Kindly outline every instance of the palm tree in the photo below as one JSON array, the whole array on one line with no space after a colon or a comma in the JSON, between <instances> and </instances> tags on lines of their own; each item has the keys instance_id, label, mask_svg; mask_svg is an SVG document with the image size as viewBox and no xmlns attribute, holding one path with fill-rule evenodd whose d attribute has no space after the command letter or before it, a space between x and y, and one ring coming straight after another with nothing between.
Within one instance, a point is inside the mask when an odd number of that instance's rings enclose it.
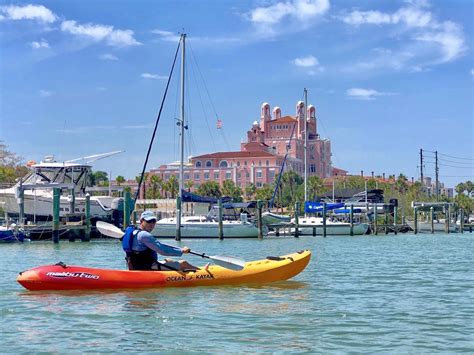
<instances>
[{"instance_id":1,"label":"palm tree","mask_svg":"<svg viewBox=\"0 0 474 355\"><path fill-rule=\"evenodd\" d=\"M160 196L159 191L163 183L163 179L158 175L153 175L150 177L150 181L152 192L152 198L155 199Z\"/></svg>"},{"instance_id":2,"label":"palm tree","mask_svg":"<svg viewBox=\"0 0 474 355\"><path fill-rule=\"evenodd\" d=\"M193 181L186 181L184 185L185 187L188 191L189 193L194 184Z\"/></svg>"},{"instance_id":3,"label":"palm tree","mask_svg":"<svg viewBox=\"0 0 474 355\"><path fill-rule=\"evenodd\" d=\"M120 175L116 177L116 182L118 186L122 186L120 185L126 181L124 177Z\"/></svg>"},{"instance_id":4,"label":"palm tree","mask_svg":"<svg viewBox=\"0 0 474 355\"><path fill-rule=\"evenodd\" d=\"M455 190L457 194L463 194L466 189L466 184L464 183L460 183L455 186Z\"/></svg>"},{"instance_id":5,"label":"palm tree","mask_svg":"<svg viewBox=\"0 0 474 355\"><path fill-rule=\"evenodd\" d=\"M317 176L310 176L308 179L307 183L308 187L308 196L309 200L316 200L317 195L319 195L326 191L323 182L321 178Z\"/></svg>"},{"instance_id":6,"label":"palm tree","mask_svg":"<svg viewBox=\"0 0 474 355\"><path fill-rule=\"evenodd\" d=\"M207 181L202 184L198 187L197 192L199 195L218 198L222 196L221 192L220 187L218 183L214 181Z\"/></svg>"},{"instance_id":7,"label":"palm tree","mask_svg":"<svg viewBox=\"0 0 474 355\"><path fill-rule=\"evenodd\" d=\"M167 183L166 182L167 188L167 189L170 193L172 199L174 199L178 193L179 189L179 183L175 175L171 175Z\"/></svg>"},{"instance_id":8,"label":"palm tree","mask_svg":"<svg viewBox=\"0 0 474 355\"><path fill-rule=\"evenodd\" d=\"M245 187L245 196L247 200L250 200L255 194L257 189L256 188L255 184L251 183Z\"/></svg>"}]
</instances>

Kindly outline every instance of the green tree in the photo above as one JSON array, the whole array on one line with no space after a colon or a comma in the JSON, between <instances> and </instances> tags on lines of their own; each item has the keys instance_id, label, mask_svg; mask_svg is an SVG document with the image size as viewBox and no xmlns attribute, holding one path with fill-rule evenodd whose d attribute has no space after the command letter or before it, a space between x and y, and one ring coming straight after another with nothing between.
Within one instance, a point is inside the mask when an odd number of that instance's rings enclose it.
<instances>
[{"instance_id":1,"label":"green tree","mask_svg":"<svg viewBox=\"0 0 474 355\"><path fill-rule=\"evenodd\" d=\"M455 186L455 190L457 194L463 194L466 189L466 184L464 183L460 183Z\"/></svg>"},{"instance_id":2,"label":"green tree","mask_svg":"<svg viewBox=\"0 0 474 355\"><path fill-rule=\"evenodd\" d=\"M191 190L191 189L194 185L193 181L186 181L184 184L185 187L188 191L189 193Z\"/></svg>"},{"instance_id":3,"label":"green tree","mask_svg":"<svg viewBox=\"0 0 474 355\"><path fill-rule=\"evenodd\" d=\"M242 191L240 187L236 186L234 182L231 180L225 180L222 187L221 191L223 196L227 196L231 197L233 201L237 202L241 202L243 200L242 197Z\"/></svg>"},{"instance_id":4,"label":"green tree","mask_svg":"<svg viewBox=\"0 0 474 355\"><path fill-rule=\"evenodd\" d=\"M163 183L163 179L159 176L157 175L153 175L150 177L151 195L153 199L155 199L160 197L160 193L159 192L161 188Z\"/></svg>"},{"instance_id":5,"label":"green tree","mask_svg":"<svg viewBox=\"0 0 474 355\"><path fill-rule=\"evenodd\" d=\"M304 191L303 178L294 171L288 171L282 174L281 181L281 204L288 207L293 206L296 201L304 199Z\"/></svg>"},{"instance_id":6,"label":"green tree","mask_svg":"<svg viewBox=\"0 0 474 355\"><path fill-rule=\"evenodd\" d=\"M268 201L272 198L273 192L273 191L272 187L268 184L264 184L263 187L257 189L255 193L255 199L264 201Z\"/></svg>"},{"instance_id":7,"label":"green tree","mask_svg":"<svg viewBox=\"0 0 474 355\"><path fill-rule=\"evenodd\" d=\"M164 187L166 187L166 190L170 193L170 197L173 199L176 198L177 195L179 191L179 184L178 180L175 175L171 175L168 181L164 183Z\"/></svg>"},{"instance_id":8,"label":"green tree","mask_svg":"<svg viewBox=\"0 0 474 355\"><path fill-rule=\"evenodd\" d=\"M461 208L465 211L465 215L468 216L474 211L474 199L465 195L466 194L459 194L454 198L455 202L459 208Z\"/></svg>"},{"instance_id":9,"label":"green tree","mask_svg":"<svg viewBox=\"0 0 474 355\"><path fill-rule=\"evenodd\" d=\"M198 195L212 197L219 198L222 196L219 184L217 182L213 181L209 181L202 183L197 189L197 193Z\"/></svg>"},{"instance_id":10,"label":"green tree","mask_svg":"<svg viewBox=\"0 0 474 355\"><path fill-rule=\"evenodd\" d=\"M124 177L120 175L116 177L116 182L118 186L122 186L120 185L122 184L126 181Z\"/></svg>"},{"instance_id":11,"label":"green tree","mask_svg":"<svg viewBox=\"0 0 474 355\"><path fill-rule=\"evenodd\" d=\"M308 199L314 201L318 195L320 195L327 191L323 183L323 181L320 177L316 176L310 176L308 179L307 183L308 195Z\"/></svg>"},{"instance_id":12,"label":"green tree","mask_svg":"<svg viewBox=\"0 0 474 355\"><path fill-rule=\"evenodd\" d=\"M250 183L245 188L245 196L246 200L251 200L255 194L257 189L255 185L256 184Z\"/></svg>"},{"instance_id":13,"label":"green tree","mask_svg":"<svg viewBox=\"0 0 474 355\"><path fill-rule=\"evenodd\" d=\"M468 196L472 197L472 193L474 190L474 183L470 180L465 183L467 194L468 192Z\"/></svg>"},{"instance_id":14,"label":"green tree","mask_svg":"<svg viewBox=\"0 0 474 355\"><path fill-rule=\"evenodd\" d=\"M89 186L107 186L109 181L108 179L108 175L106 172L102 171L95 171L97 172L92 172L89 176Z\"/></svg>"}]
</instances>

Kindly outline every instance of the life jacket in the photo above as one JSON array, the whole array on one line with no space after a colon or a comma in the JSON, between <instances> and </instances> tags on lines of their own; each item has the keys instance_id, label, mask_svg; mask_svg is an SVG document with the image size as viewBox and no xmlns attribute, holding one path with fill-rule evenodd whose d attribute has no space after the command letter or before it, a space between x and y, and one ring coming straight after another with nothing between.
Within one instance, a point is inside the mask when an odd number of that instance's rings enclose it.
<instances>
[{"instance_id":1,"label":"life jacket","mask_svg":"<svg viewBox=\"0 0 474 355\"><path fill-rule=\"evenodd\" d=\"M149 248L143 251L137 251L133 250L133 241L141 230L136 228L132 225L126 228L124 236L122 238L122 247L126 254L126 260L130 271L131 270L152 270L153 265L157 263L157 253Z\"/></svg>"}]
</instances>

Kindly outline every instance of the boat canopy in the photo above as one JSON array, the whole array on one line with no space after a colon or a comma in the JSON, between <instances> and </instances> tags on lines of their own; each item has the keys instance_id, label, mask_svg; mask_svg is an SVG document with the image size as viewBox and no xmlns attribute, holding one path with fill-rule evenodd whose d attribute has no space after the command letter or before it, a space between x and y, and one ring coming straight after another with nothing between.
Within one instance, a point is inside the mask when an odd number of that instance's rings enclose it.
<instances>
[{"instance_id":1,"label":"boat canopy","mask_svg":"<svg viewBox=\"0 0 474 355\"><path fill-rule=\"evenodd\" d=\"M183 190L182 191L182 202L186 202L205 203L214 204L218 203L218 199L214 197L202 196ZM222 198L223 202L227 202L231 200L231 198L229 197L224 197Z\"/></svg>"},{"instance_id":2,"label":"boat canopy","mask_svg":"<svg viewBox=\"0 0 474 355\"><path fill-rule=\"evenodd\" d=\"M321 202L306 201L305 204L305 212L308 213L318 213L323 211L323 203ZM326 209L327 211L342 208L346 205L343 203L327 203L326 205Z\"/></svg>"}]
</instances>

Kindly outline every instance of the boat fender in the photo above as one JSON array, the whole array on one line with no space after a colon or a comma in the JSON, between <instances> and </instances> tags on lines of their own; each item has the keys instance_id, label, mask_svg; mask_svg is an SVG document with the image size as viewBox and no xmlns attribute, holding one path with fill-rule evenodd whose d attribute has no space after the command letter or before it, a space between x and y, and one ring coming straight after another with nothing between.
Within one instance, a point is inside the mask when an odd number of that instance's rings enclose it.
<instances>
[{"instance_id":1,"label":"boat fender","mask_svg":"<svg viewBox=\"0 0 474 355\"><path fill-rule=\"evenodd\" d=\"M67 265L63 262L61 261L57 263L54 265L61 266L63 268L67 268Z\"/></svg>"}]
</instances>

